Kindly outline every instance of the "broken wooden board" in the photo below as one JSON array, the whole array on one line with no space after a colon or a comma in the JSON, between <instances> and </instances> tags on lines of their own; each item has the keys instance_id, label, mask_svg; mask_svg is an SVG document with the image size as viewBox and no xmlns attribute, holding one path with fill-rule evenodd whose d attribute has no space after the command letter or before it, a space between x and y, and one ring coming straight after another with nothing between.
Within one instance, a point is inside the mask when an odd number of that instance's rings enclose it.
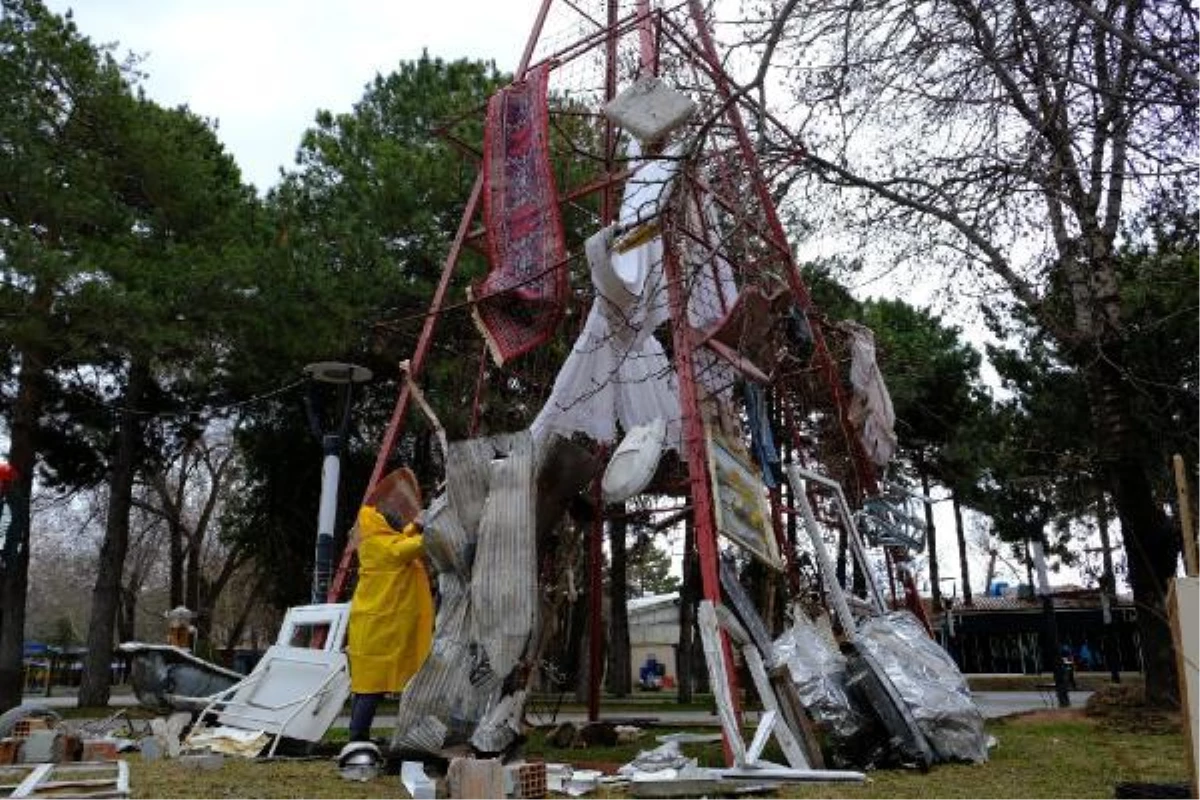
<instances>
[{"instance_id":1,"label":"broken wooden board","mask_svg":"<svg viewBox=\"0 0 1200 800\"><path fill-rule=\"evenodd\" d=\"M634 797L667 800L674 798L693 798L722 796L722 787L719 778L708 771L697 771L698 774L686 777L675 775L668 777L658 777L653 773L633 779L629 785L630 795Z\"/></svg>"},{"instance_id":2,"label":"broken wooden board","mask_svg":"<svg viewBox=\"0 0 1200 800\"><path fill-rule=\"evenodd\" d=\"M68 797L77 798L128 798L130 794L128 764L122 760L111 761L28 764L0 768L0 795L10 798ZM15 785L7 781L4 776L26 772ZM98 774L102 777L92 777Z\"/></svg>"},{"instance_id":3,"label":"broken wooden board","mask_svg":"<svg viewBox=\"0 0 1200 800\"><path fill-rule=\"evenodd\" d=\"M773 708L779 712L782 724L778 726L780 732L786 730L796 748L792 753L787 753L787 745L779 739L789 763L796 768L824 767L824 761L817 735L806 713L796 697L788 676L784 675L777 679L769 677L767 671L772 666L774 647L766 625L738 580L732 564L722 558L720 578L724 594L733 606L732 612L724 606L717 607L718 617L726 631L743 645L743 654L753 649L760 674L755 674L753 664L751 670L759 696L766 708Z\"/></svg>"},{"instance_id":4,"label":"broken wooden board","mask_svg":"<svg viewBox=\"0 0 1200 800\"><path fill-rule=\"evenodd\" d=\"M789 723L788 716L781 708L763 664L762 658L753 646L745 646L742 651L759 696L767 713L780 715L782 724L776 725L774 732L782 750L789 764L795 769L808 769L813 766L797 741ZM802 731L803 736L808 731Z\"/></svg>"},{"instance_id":5,"label":"broken wooden board","mask_svg":"<svg viewBox=\"0 0 1200 800\"><path fill-rule=\"evenodd\" d=\"M714 605L710 600L703 600L698 604L697 621L703 645L703 649L719 718L735 764L744 764L746 756L745 744L742 738L729 685L729 678L721 641L721 636Z\"/></svg>"}]
</instances>

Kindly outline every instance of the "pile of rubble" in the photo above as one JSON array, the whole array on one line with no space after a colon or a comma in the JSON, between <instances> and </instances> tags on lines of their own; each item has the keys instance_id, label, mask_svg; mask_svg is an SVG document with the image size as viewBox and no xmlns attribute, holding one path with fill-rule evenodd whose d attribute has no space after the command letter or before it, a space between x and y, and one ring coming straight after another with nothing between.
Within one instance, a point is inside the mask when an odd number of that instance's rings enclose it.
<instances>
[{"instance_id":1,"label":"pile of rubble","mask_svg":"<svg viewBox=\"0 0 1200 800\"><path fill-rule=\"evenodd\" d=\"M35 706L21 706L0 715L0 796L15 798L58 796L83 796L84 790L89 796L129 797L128 766L118 755L126 741L96 730L94 725L75 728L65 724L53 710Z\"/></svg>"}]
</instances>

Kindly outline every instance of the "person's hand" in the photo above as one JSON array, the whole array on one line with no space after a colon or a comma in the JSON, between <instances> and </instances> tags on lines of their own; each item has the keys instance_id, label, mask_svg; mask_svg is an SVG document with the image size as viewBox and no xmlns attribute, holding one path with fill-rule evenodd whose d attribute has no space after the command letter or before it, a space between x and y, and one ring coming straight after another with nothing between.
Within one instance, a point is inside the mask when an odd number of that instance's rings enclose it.
<instances>
[{"instance_id":1,"label":"person's hand","mask_svg":"<svg viewBox=\"0 0 1200 800\"><path fill-rule=\"evenodd\" d=\"M402 531L406 526L405 520L395 510L386 510L382 508L377 508L389 526L393 529L398 532Z\"/></svg>"}]
</instances>

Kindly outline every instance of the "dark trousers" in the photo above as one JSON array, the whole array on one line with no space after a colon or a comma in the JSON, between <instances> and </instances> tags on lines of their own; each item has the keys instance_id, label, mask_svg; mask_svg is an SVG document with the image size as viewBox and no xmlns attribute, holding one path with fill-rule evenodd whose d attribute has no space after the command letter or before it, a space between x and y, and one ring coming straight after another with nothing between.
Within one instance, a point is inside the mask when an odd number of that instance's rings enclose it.
<instances>
[{"instance_id":1,"label":"dark trousers","mask_svg":"<svg viewBox=\"0 0 1200 800\"><path fill-rule=\"evenodd\" d=\"M352 699L350 723L349 727L350 741L369 741L371 727L379 704L385 695L384 693L367 693L365 694L355 694Z\"/></svg>"}]
</instances>

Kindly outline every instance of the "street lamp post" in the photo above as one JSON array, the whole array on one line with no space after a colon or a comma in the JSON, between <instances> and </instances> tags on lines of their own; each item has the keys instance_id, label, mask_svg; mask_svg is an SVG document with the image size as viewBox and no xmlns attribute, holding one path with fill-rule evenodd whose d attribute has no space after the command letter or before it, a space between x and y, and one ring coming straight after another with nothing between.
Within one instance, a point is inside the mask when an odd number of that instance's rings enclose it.
<instances>
[{"instance_id":1,"label":"street lamp post","mask_svg":"<svg viewBox=\"0 0 1200 800\"><path fill-rule=\"evenodd\" d=\"M305 366L304 373L309 377L309 393L306 399L306 408L313 433L322 442L323 462L311 599L314 604L324 602L332 573L332 553L337 514L338 488L340 477L340 456L349 429L354 385L371 380L372 374L366 367L338 362L318 362ZM317 384L330 384L336 387L340 404L337 427L331 431L324 431L315 408L315 393Z\"/></svg>"}]
</instances>

